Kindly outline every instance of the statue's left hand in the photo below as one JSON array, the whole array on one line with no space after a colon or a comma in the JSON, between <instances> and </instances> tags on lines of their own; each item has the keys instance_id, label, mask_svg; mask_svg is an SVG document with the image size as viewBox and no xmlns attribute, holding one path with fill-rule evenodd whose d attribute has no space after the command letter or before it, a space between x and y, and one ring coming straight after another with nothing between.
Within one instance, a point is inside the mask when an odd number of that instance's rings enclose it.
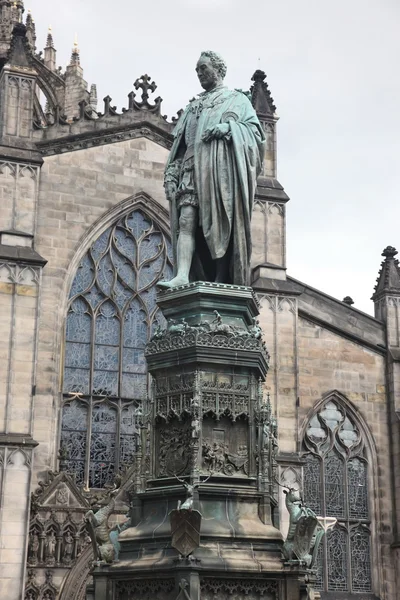
<instances>
[{"instance_id":1,"label":"statue's left hand","mask_svg":"<svg viewBox=\"0 0 400 600\"><path fill-rule=\"evenodd\" d=\"M221 123L210 129L206 129L201 139L205 142L211 141L213 139L221 139L226 136L230 133L230 127L228 123Z\"/></svg>"}]
</instances>

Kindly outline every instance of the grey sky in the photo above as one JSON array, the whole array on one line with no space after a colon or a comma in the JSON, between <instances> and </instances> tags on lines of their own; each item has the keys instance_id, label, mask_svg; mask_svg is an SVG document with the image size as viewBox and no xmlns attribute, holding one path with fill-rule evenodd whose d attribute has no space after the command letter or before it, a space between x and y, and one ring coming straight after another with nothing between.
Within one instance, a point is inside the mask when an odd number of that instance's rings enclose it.
<instances>
[{"instance_id":1,"label":"grey sky","mask_svg":"<svg viewBox=\"0 0 400 600\"><path fill-rule=\"evenodd\" d=\"M147 72L158 84L157 94L164 98L162 113L171 116L200 90L194 69L200 50L212 49L221 53L228 63L227 86L248 89L255 68L265 69L280 119L278 126L278 178L291 198L288 208L288 274L340 299L351 294L356 307L367 312L374 311L370 298L378 271L381 251L387 244L400 248L400 140L400 81L397 68L400 54L400 3L396 0L250 0L159 0L145 1L119 0L113 3L105 0L30 0L30 7L36 23L39 49L44 46L48 24L52 25L59 64L65 66L69 59L75 32L78 36L82 64L87 83L97 83L100 99L109 94L120 110L126 103L135 78Z\"/></svg>"}]
</instances>

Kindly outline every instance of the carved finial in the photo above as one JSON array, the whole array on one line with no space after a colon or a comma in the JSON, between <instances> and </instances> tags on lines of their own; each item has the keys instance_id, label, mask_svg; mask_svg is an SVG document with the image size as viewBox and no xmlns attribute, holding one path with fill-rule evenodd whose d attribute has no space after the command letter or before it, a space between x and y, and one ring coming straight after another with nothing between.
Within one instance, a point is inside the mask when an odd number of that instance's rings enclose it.
<instances>
[{"instance_id":1,"label":"carved finial","mask_svg":"<svg viewBox=\"0 0 400 600\"><path fill-rule=\"evenodd\" d=\"M149 110L153 112L159 112L162 100L159 96L154 100L154 104L151 104L148 102L149 98L149 92L154 92L157 88L156 83L146 74L135 80L134 84L135 90L142 89L141 102L138 102L134 100L135 95L132 92L129 96L130 103L129 106L129 110L137 109L138 110L145 109Z\"/></svg>"},{"instance_id":2,"label":"carved finial","mask_svg":"<svg viewBox=\"0 0 400 600\"><path fill-rule=\"evenodd\" d=\"M54 48L54 43L52 33L52 29L51 25L49 25L48 30L47 40L46 44L46 48Z\"/></svg>"},{"instance_id":3,"label":"carved finial","mask_svg":"<svg viewBox=\"0 0 400 600\"><path fill-rule=\"evenodd\" d=\"M78 44L78 40L77 33L75 33L74 42L71 57L70 65L80 65L80 57Z\"/></svg>"},{"instance_id":4,"label":"carved finial","mask_svg":"<svg viewBox=\"0 0 400 600\"><path fill-rule=\"evenodd\" d=\"M250 79L254 82L250 90L252 103L257 115L261 118L272 118L276 110L276 106L275 105L267 84L265 80L266 78L266 73L258 68Z\"/></svg>"},{"instance_id":5,"label":"carved finial","mask_svg":"<svg viewBox=\"0 0 400 600\"><path fill-rule=\"evenodd\" d=\"M398 252L395 248L391 246L388 246L383 250L382 255L386 258L394 258L398 253Z\"/></svg>"},{"instance_id":6,"label":"carved finial","mask_svg":"<svg viewBox=\"0 0 400 600\"><path fill-rule=\"evenodd\" d=\"M349 296L347 296L343 298L342 302L350 306L354 304L354 300Z\"/></svg>"}]
</instances>

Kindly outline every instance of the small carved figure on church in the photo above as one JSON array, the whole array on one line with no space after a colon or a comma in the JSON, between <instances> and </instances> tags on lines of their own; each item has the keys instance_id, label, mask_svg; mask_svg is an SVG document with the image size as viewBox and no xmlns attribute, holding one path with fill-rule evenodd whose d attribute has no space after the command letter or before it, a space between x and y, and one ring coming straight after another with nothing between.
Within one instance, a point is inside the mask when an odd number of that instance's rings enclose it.
<instances>
[{"instance_id":1,"label":"small carved figure on church","mask_svg":"<svg viewBox=\"0 0 400 600\"><path fill-rule=\"evenodd\" d=\"M168 322L168 332L172 334L174 333L177 334L183 335L186 330L187 326L187 323L183 318L179 324L175 319L169 319Z\"/></svg>"},{"instance_id":2,"label":"small carved figure on church","mask_svg":"<svg viewBox=\"0 0 400 600\"><path fill-rule=\"evenodd\" d=\"M202 481L197 481L191 484L183 480L175 475L175 477L185 488L187 496L185 501L182 504L180 500L178 502L177 510L192 510L194 502L194 493L196 488L201 484L205 483L209 480L213 473L210 473L209 477Z\"/></svg>"},{"instance_id":3,"label":"small carved figure on church","mask_svg":"<svg viewBox=\"0 0 400 600\"><path fill-rule=\"evenodd\" d=\"M92 543L95 556L97 560L104 561L107 563L113 562L115 555L115 551L114 546L110 538L111 529L108 525L108 520L115 507L115 496L118 492L118 488L117 486L108 492L110 500L109 500L108 504L99 509L95 514L91 509L85 514L85 518Z\"/></svg>"},{"instance_id":4,"label":"small carved figure on church","mask_svg":"<svg viewBox=\"0 0 400 600\"><path fill-rule=\"evenodd\" d=\"M322 538L325 532L318 520L314 512L303 504L299 491L293 488L283 491L286 496L285 502L289 515L289 527L287 536L282 549L284 556L287 560L298 560L304 562L309 568L313 564Z\"/></svg>"},{"instance_id":5,"label":"small carved figure on church","mask_svg":"<svg viewBox=\"0 0 400 600\"><path fill-rule=\"evenodd\" d=\"M70 563L72 559L74 540L70 532L68 530L64 538L64 553L63 557L66 564Z\"/></svg>"},{"instance_id":6,"label":"small carved figure on church","mask_svg":"<svg viewBox=\"0 0 400 600\"><path fill-rule=\"evenodd\" d=\"M36 532L34 532L31 538L29 548L29 562L32 564L36 564L38 560L38 555L40 544L39 538Z\"/></svg>"},{"instance_id":7,"label":"small carved figure on church","mask_svg":"<svg viewBox=\"0 0 400 600\"><path fill-rule=\"evenodd\" d=\"M54 564L55 560L56 539L55 535L53 531L50 531L50 535L47 537L45 545L45 553L46 563L49 564Z\"/></svg>"},{"instance_id":8,"label":"small carved figure on church","mask_svg":"<svg viewBox=\"0 0 400 600\"><path fill-rule=\"evenodd\" d=\"M55 497L57 504L64 505L68 504L69 497L69 493L68 489L66 485L62 483L58 488L56 492L56 496Z\"/></svg>"},{"instance_id":9,"label":"small carved figure on church","mask_svg":"<svg viewBox=\"0 0 400 600\"><path fill-rule=\"evenodd\" d=\"M262 330L259 324L259 322L254 316L253 319L253 324L250 330L251 335L256 339L261 339L262 335Z\"/></svg>"}]
</instances>

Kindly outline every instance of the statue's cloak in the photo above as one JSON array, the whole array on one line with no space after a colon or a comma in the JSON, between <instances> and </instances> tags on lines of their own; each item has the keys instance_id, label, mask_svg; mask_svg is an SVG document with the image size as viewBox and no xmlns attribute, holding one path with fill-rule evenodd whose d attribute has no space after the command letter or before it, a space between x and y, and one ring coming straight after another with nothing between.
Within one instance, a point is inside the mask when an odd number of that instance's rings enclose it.
<instances>
[{"instance_id":1,"label":"statue's cloak","mask_svg":"<svg viewBox=\"0 0 400 600\"><path fill-rule=\"evenodd\" d=\"M220 87L210 92L202 94L190 103L181 116L174 131L174 140L166 168L179 157L179 153L185 141L185 128L190 114L194 112L198 113L198 122L195 139L194 152L195 183L199 201L199 224L212 261L221 258L228 252L230 263L230 282L239 285L249 285L249 275L251 251L251 234L250 225L257 177L261 171L265 139L262 128L250 101L246 95L239 91L231 91L224 87ZM220 123L230 123L230 133L227 139L213 140L206 142L202 141L202 137L207 129L213 128ZM173 234L173 244L176 245L176 233L177 225L172 222ZM203 255L195 258L204 264ZM198 244L195 251L198 255Z\"/></svg>"}]
</instances>

